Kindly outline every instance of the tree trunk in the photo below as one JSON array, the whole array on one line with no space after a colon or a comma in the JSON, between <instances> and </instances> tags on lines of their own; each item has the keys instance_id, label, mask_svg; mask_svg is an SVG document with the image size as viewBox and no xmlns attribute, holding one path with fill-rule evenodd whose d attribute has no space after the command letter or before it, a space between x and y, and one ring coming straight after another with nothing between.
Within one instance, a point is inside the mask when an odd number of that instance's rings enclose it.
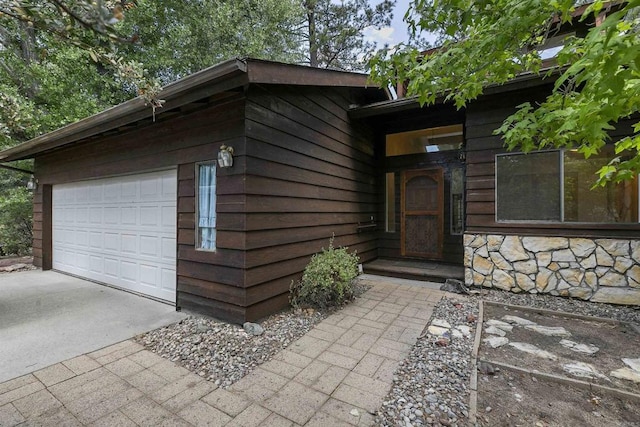
<instances>
[{"instance_id":1,"label":"tree trunk","mask_svg":"<svg viewBox=\"0 0 640 427\"><path fill-rule=\"evenodd\" d=\"M304 5L306 10L308 23L309 51L309 58L311 67L318 67L318 42L317 38L315 18L316 8L316 4L315 0L305 0Z\"/></svg>"},{"instance_id":2,"label":"tree trunk","mask_svg":"<svg viewBox=\"0 0 640 427\"><path fill-rule=\"evenodd\" d=\"M28 67L38 60L35 49L36 40L34 27L21 21L20 26L21 35L20 42L20 46L22 59L26 65ZM26 87L24 87L25 95L30 99L34 100L39 90L39 86L36 81L31 75L26 80Z\"/></svg>"}]
</instances>

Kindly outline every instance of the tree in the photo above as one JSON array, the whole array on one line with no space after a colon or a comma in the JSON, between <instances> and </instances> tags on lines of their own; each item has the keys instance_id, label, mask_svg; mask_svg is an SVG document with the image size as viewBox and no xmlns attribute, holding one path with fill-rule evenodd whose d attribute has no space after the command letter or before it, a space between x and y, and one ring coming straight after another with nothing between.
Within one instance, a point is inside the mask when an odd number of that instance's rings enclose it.
<instances>
[{"instance_id":1,"label":"tree","mask_svg":"<svg viewBox=\"0 0 640 427\"><path fill-rule=\"evenodd\" d=\"M396 1L385 0L373 7L365 0L343 0L339 3L328 0L302 0L302 6L304 10L306 19L306 28L303 32L304 44L308 46L308 62L311 67L332 68L350 70L361 70L366 66L365 58L371 54L376 47L375 43L365 40L364 30L370 27L379 28L389 26L393 17L392 11Z\"/></svg>"},{"instance_id":2,"label":"tree","mask_svg":"<svg viewBox=\"0 0 640 427\"><path fill-rule=\"evenodd\" d=\"M297 0L246 0L240 1L218 0L167 0L160 2L152 0L140 0L137 7L131 9L124 21L117 26L126 34L138 34L139 43L119 45L119 50L122 56L144 63L151 76L159 78L162 83L170 82L230 58L246 56L288 62L298 62L302 60L295 28L302 19L302 11Z\"/></svg>"},{"instance_id":3,"label":"tree","mask_svg":"<svg viewBox=\"0 0 640 427\"><path fill-rule=\"evenodd\" d=\"M30 252L32 240L32 219L33 215L32 198L32 193L25 188L16 187L10 190L6 196L0 198L0 256L7 255L25 255Z\"/></svg>"},{"instance_id":4,"label":"tree","mask_svg":"<svg viewBox=\"0 0 640 427\"><path fill-rule=\"evenodd\" d=\"M154 108L161 106L162 102L158 97L160 86L157 81L148 78L141 62L126 61L114 53L114 45L118 43L131 43L136 41L137 35L126 37L116 29L116 24L124 19L124 14L135 6L137 0L98 0L94 1L82 0L0 0L0 27L4 31L17 23L24 28L28 36L29 43L22 43L23 47L27 47L34 53L39 34L45 34L58 40L66 46L74 46L89 54L94 61L110 67L118 78L126 82Z\"/></svg>"},{"instance_id":5,"label":"tree","mask_svg":"<svg viewBox=\"0 0 640 427\"><path fill-rule=\"evenodd\" d=\"M441 95L460 108L479 96L488 84L503 84L524 72L540 73L542 61L539 50L561 25L571 24L576 19L572 14L577 6L573 0L538 1L534 0L415 0L405 18L411 29L439 32L445 42L440 49L425 56L416 49L399 49L393 52L383 50L372 60L373 76L379 81L391 81L397 78L408 82L408 94L417 95L421 104L431 104ZM598 0L587 6L580 19L594 16L601 24L590 29L584 38L568 37L557 57L560 75L555 82L553 92L539 105L524 104L497 130L510 150L519 147L525 151L554 147L575 147L588 158L599 151L609 140L608 133L620 119L636 115L640 109L640 0L610 3ZM610 181L617 182L634 177L640 172L640 123L636 123L633 135L615 142L616 158L598 172L598 184L603 185ZM624 161L622 155L630 152L631 156Z\"/></svg>"}]
</instances>

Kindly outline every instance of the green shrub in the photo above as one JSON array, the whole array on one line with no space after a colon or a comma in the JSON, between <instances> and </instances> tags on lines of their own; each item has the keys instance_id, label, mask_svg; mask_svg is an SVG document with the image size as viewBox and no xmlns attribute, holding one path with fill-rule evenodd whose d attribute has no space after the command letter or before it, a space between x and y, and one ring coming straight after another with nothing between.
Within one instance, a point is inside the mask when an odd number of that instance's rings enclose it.
<instances>
[{"instance_id":1,"label":"green shrub","mask_svg":"<svg viewBox=\"0 0 640 427\"><path fill-rule=\"evenodd\" d=\"M292 282L290 290L290 300L293 307L310 306L318 308L323 308L340 305L352 299L354 295L353 282L358 273L358 267L359 259L355 252L350 254L345 247L333 248L334 237L330 239L328 250L323 248L321 252L313 255L303 274L301 281Z\"/></svg>"},{"instance_id":2,"label":"green shrub","mask_svg":"<svg viewBox=\"0 0 640 427\"><path fill-rule=\"evenodd\" d=\"M31 253L32 237L32 220L33 216L32 193L25 188L13 188L0 197L0 255L25 255Z\"/></svg>"}]
</instances>

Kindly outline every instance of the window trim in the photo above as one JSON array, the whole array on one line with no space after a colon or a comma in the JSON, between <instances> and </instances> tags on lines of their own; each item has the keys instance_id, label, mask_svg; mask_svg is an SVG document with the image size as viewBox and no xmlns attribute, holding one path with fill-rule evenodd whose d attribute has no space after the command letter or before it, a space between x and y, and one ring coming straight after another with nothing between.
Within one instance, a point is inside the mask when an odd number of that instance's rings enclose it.
<instances>
[{"instance_id":1,"label":"window trim","mask_svg":"<svg viewBox=\"0 0 640 427\"><path fill-rule=\"evenodd\" d=\"M526 225L546 225L569 226L578 228L588 226L588 228L601 228L605 225L607 228L626 227L631 227L640 225L640 215L639 213L637 222L622 222L618 223L612 222L591 222L565 221L565 176L564 154L567 150L563 148L561 149L552 149L542 150L526 153L521 151L496 154L494 160L494 220L496 224L504 224L515 225L519 224ZM548 153L551 152L559 152L560 190L560 221L545 220L510 220L498 219L498 158L503 156L520 155L543 153ZM638 194L638 211L640 212L640 173L636 178L639 182L637 190Z\"/></svg>"},{"instance_id":2,"label":"window trim","mask_svg":"<svg viewBox=\"0 0 640 427\"><path fill-rule=\"evenodd\" d=\"M194 221L195 233L194 238L195 236L194 246L196 251L209 252L217 252L217 171L218 167L216 158L211 160L202 161L194 163L195 173L194 188L195 192ZM201 242L199 220L200 192L199 188L200 174L200 167L204 165L212 165L215 179L215 190L216 221L214 227L205 227L208 228L212 228L216 237L216 241L213 248L201 248Z\"/></svg>"}]
</instances>

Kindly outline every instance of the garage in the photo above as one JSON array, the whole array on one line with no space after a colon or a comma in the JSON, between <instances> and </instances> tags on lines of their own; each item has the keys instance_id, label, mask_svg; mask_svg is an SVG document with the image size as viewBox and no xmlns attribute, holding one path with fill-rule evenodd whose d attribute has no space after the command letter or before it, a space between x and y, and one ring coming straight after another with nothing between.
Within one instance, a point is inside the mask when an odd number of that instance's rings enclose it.
<instances>
[{"instance_id":1,"label":"garage","mask_svg":"<svg viewBox=\"0 0 640 427\"><path fill-rule=\"evenodd\" d=\"M176 169L53 185L52 192L52 231L53 253L52 265L54 269L174 303L176 299L176 203L177 178Z\"/></svg>"}]
</instances>

